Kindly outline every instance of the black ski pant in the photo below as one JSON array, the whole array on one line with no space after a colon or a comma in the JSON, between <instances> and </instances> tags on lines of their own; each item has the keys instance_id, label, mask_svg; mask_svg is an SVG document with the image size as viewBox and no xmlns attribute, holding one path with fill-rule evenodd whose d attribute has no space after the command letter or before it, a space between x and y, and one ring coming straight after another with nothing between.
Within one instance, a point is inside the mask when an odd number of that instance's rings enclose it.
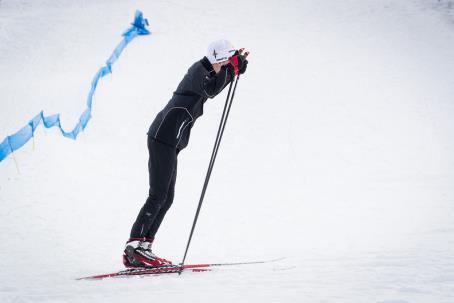
<instances>
[{"instance_id":1,"label":"black ski pant","mask_svg":"<svg viewBox=\"0 0 454 303\"><path fill-rule=\"evenodd\" d=\"M176 180L177 168L177 150L171 146L161 143L148 135L149 164L148 162L149 176L149 195L144 205L140 211L131 231L130 238L149 238L153 239L162 222L165 215L172 204L174 196L174 189Z\"/></svg>"}]
</instances>

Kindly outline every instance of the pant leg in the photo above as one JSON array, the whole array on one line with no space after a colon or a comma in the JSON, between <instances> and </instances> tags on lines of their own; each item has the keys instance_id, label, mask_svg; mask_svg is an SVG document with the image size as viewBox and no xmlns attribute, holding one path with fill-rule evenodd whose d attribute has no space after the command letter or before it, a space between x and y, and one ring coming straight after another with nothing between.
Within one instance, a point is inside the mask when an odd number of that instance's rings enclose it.
<instances>
[{"instance_id":1,"label":"pant leg","mask_svg":"<svg viewBox=\"0 0 454 303\"><path fill-rule=\"evenodd\" d=\"M173 202L174 197L175 187L177 172L177 165L176 163L174 170L170 184L167 193L167 198L165 203L161 208L159 212L150 229L148 237L153 239L161 224L167 212L171 206Z\"/></svg>"},{"instance_id":2,"label":"pant leg","mask_svg":"<svg viewBox=\"0 0 454 303\"><path fill-rule=\"evenodd\" d=\"M150 230L162 207L166 205L169 187L172 181L173 173L176 167L176 150L170 146L160 143L149 136L148 139L149 161L148 165L149 171L149 195L144 205L140 211L131 231L130 238L139 238L148 237Z\"/></svg>"}]
</instances>

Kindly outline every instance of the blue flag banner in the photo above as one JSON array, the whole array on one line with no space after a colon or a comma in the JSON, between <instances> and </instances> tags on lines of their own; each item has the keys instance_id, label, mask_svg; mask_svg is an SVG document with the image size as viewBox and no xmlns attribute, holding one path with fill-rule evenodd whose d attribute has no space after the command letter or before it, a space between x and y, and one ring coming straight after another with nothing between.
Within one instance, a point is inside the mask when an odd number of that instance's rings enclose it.
<instances>
[{"instance_id":1,"label":"blue flag banner","mask_svg":"<svg viewBox=\"0 0 454 303\"><path fill-rule=\"evenodd\" d=\"M4 160L8 155L22 147L32 138L37 127L42 122L45 128L58 127L64 137L70 138L75 140L80 132L85 129L91 117L93 97L100 79L108 74L112 73L112 67L128 44L136 37L142 35L149 35L150 31L147 29L148 23L147 19L144 19L142 12L136 10L134 21L131 27L124 32L122 40L114 50L112 54L107 60L105 65L101 67L95 75L91 83L91 87L87 99L87 107L80 117L78 122L71 131L68 132L62 129L59 114L48 116L44 116L43 111L30 120L27 124L14 134L7 136L0 144L0 162Z\"/></svg>"}]
</instances>

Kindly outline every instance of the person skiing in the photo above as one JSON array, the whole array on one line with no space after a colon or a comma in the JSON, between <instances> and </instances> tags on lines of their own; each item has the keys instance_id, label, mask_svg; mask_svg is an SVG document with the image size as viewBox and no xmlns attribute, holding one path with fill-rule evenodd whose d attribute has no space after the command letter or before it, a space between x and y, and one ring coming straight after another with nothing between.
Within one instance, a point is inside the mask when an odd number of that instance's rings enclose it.
<instances>
[{"instance_id":1,"label":"person skiing","mask_svg":"<svg viewBox=\"0 0 454 303\"><path fill-rule=\"evenodd\" d=\"M203 106L208 98L213 98L221 92L236 76L245 72L248 64L246 58L249 53L243 53L243 49L237 51L228 40L218 40L209 45L207 55L192 65L188 70L167 105L159 112L149 128L147 142L149 154L148 168L149 172L149 196L140 211L131 229L130 236L123 253L123 262L126 267L147 267L169 265L173 263L155 255L151 249L153 241L162 221L173 201L177 170L177 157L180 151L188 145L191 129L195 122L203 113Z\"/></svg>"}]
</instances>

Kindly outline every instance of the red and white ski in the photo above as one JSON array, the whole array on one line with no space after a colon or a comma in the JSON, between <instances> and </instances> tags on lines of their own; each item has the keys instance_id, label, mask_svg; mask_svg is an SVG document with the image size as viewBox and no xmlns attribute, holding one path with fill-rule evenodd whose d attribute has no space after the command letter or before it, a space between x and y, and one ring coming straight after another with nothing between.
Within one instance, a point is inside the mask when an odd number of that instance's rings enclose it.
<instances>
[{"instance_id":1,"label":"red and white ski","mask_svg":"<svg viewBox=\"0 0 454 303\"><path fill-rule=\"evenodd\" d=\"M210 271L214 267L228 266L243 265L258 264L274 262L284 259L283 257L278 259L259 261L240 262L230 263L219 263L197 264L173 265L160 266L156 267L136 268L128 269L112 273L96 275L78 278L77 280L97 280L106 278L117 277L139 276L148 275L153 275L173 273L180 273L184 271L190 270L194 272Z\"/></svg>"}]
</instances>

